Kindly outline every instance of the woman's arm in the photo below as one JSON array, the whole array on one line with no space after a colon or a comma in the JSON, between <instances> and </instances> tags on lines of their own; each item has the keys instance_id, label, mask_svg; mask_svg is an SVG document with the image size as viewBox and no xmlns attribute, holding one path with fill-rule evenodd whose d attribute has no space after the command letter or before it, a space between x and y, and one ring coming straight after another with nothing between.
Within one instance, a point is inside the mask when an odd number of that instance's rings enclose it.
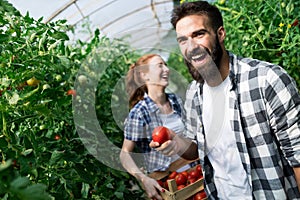
<instances>
[{"instance_id":1,"label":"woman's arm","mask_svg":"<svg viewBox=\"0 0 300 200\"><path fill-rule=\"evenodd\" d=\"M159 195L158 190L164 192L164 189L159 185L157 181L149 177L142 172L136 164L131 155L131 151L132 153L136 142L125 139L124 139L123 145L120 154L120 159L123 166L128 172L129 173L142 183L143 187L147 194L149 198L155 198L158 200L162 200L162 197Z\"/></svg>"}]
</instances>

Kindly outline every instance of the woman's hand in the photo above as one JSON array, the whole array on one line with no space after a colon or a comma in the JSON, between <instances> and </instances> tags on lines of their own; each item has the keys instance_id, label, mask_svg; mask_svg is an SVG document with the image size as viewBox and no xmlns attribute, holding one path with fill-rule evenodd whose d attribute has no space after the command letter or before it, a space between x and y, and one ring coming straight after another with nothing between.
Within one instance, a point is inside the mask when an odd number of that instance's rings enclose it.
<instances>
[{"instance_id":1,"label":"woman's hand","mask_svg":"<svg viewBox=\"0 0 300 200\"><path fill-rule=\"evenodd\" d=\"M162 188L156 180L145 175L141 179L142 184L145 191L150 199L163 200L158 191L164 192L165 190L166 189Z\"/></svg>"}]
</instances>

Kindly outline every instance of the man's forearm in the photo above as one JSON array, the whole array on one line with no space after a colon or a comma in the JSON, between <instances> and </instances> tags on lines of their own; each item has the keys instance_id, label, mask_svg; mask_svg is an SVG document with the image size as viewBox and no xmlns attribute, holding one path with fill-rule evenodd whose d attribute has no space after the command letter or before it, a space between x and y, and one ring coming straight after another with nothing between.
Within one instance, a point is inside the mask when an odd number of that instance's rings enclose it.
<instances>
[{"instance_id":1,"label":"man's forearm","mask_svg":"<svg viewBox=\"0 0 300 200\"><path fill-rule=\"evenodd\" d=\"M197 144L192 141L192 140L178 136L179 137L175 137L177 143L179 147L178 155L185 159L190 160L194 160L198 158L198 149Z\"/></svg>"},{"instance_id":2,"label":"man's forearm","mask_svg":"<svg viewBox=\"0 0 300 200\"><path fill-rule=\"evenodd\" d=\"M300 167L295 167L293 168L295 176L298 186L299 191L300 193Z\"/></svg>"}]
</instances>

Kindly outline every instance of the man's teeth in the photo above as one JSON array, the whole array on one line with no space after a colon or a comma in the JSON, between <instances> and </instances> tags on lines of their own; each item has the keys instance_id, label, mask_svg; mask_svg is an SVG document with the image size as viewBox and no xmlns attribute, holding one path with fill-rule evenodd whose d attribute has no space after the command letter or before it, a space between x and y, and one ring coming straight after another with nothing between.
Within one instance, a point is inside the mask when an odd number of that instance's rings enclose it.
<instances>
[{"instance_id":1,"label":"man's teeth","mask_svg":"<svg viewBox=\"0 0 300 200\"><path fill-rule=\"evenodd\" d=\"M200 59L203 55L204 54L202 54L198 54L200 55L192 56L193 61L194 60Z\"/></svg>"}]
</instances>

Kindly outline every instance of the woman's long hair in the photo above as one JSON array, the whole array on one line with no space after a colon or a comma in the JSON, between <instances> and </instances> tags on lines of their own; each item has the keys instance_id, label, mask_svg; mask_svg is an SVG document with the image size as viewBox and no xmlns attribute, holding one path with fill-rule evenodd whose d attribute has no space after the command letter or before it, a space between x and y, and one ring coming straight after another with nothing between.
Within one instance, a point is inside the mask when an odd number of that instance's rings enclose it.
<instances>
[{"instance_id":1,"label":"woman's long hair","mask_svg":"<svg viewBox=\"0 0 300 200\"><path fill-rule=\"evenodd\" d=\"M147 72L149 69L149 63L150 59L154 57L160 55L154 54L147 54L142 56L135 62L136 63L131 64L128 72L126 76L126 83L125 81L126 87L126 91L129 97L129 104L130 110L137 103L144 98L144 94L148 92L148 90L144 80L143 80L141 76L141 72Z\"/></svg>"}]
</instances>

